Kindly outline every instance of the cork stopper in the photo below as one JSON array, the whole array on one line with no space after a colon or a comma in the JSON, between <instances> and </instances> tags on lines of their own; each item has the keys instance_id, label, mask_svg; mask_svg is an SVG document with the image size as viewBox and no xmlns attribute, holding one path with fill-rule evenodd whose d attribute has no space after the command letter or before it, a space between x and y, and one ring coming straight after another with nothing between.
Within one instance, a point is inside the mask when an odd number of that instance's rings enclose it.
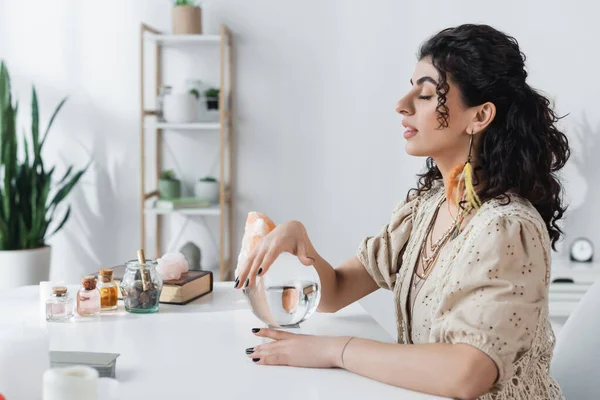
<instances>
[{"instance_id":1,"label":"cork stopper","mask_svg":"<svg viewBox=\"0 0 600 400\"><path fill-rule=\"evenodd\" d=\"M99 275L101 276L105 276L112 277L113 273L113 270L111 269L100 269L99 271Z\"/></svg>"},{"instance_id":2,"label":"cork stopper","mask_svg":"<svg viewBox=\"0 0 600 400\"><path fill-rule=\"evenodd\" d=\"M82 286L87 290L92 290L96 288L96 279L95 277L91 275L87 275L82 278L81 281Z\"/></svg>"},{"instance_id":3,"label":"cork stopper","mask_svg":"<svg viewBox=\"0 0 600 400\"><path fill-rule=\"evenodd\" d=\"M99 276L103 283L104 282L110 282L112 278L113 272L113 270L111 269L100 269L99 272Z\"/></svg>"},{"instance_id":4,"label":"cork stopper","mask_svg":"<svg viewBox=\"0 0 600 400\"><path fill-rule=\"evenodd\" d=\"M65 296L67 292L67 288L64 286L55 286L57 287L53 287L52 290L53 294L59 296Z\"/></svg>"}]
</instances>

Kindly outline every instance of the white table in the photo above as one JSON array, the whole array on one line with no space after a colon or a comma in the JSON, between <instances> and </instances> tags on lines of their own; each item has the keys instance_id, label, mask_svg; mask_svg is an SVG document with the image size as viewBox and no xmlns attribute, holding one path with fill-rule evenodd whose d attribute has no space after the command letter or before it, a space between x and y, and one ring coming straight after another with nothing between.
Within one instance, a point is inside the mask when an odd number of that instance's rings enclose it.
<instances>
[{"instance_id":1,"label":"white table","mask_svg":"<svg viewBox=\"0 0 600 400\"><path fill-rule=\"evenodd\" d=\"M391 386L338 369L311 369L255 365L245 354L245 349L261 343L251 332L252 327L265 327L252 313L241 291L233 289L232 283L216 283L213 293L184 306L160 304L158 314L132 314L125 312L121 300L118 310L110 314L103 314L96 319L78 319L72 323L41 323L37 286L23 287L0 294L0 324L12 323L41 324L49 330L50 350L112 352L121 354L117 361L117 379L120 383L120 398L130 400L170 399L175 400L207 398L212 399L345 399L435 399L435 397ZM394 340L356 303L334 314L314 314L300 329L301 333L325 335L349 335L389 342ZM78 286L69 286L69 293L74 294Z\"/></svg>"}]
</instances>

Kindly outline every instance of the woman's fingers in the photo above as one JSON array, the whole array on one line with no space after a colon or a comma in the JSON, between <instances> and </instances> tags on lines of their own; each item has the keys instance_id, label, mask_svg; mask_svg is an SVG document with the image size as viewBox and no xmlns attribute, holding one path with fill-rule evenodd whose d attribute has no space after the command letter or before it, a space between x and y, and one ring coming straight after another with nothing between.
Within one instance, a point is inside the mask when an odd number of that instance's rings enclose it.
<instances>
[{"instance_id":1,"label":"woman's fingers","mask_svg":"<svg viewBox=\"0 0 600 400\"><path fill-rule=\"evenodd\" d=\"M281 247L277 241L265 241L259 248L258 255L254 258L245 281L243 282L248 286L252 286L256 283L256 278L265 274L282 251Z\"/></svg>"},{"instance_id":2,"label":"woman's fingers","mask_svg":"<svg viewBox=\"0 0 600 400\"><path fill-rule=\"evenodd\" d=\"M252 264L248 270L248 274L246 279L244 282L244 287L254 286L255 282L257 273L261 265L267 251L265 246L260 246L256 257L254 257Z\"/></svg>"},{"instance_id":3,"label":"woman's fingers","mask_svg":"<svg viewBox=\"0 0 600 400\"><path fill-rule=\"evenodd\" d=\"M315 261L315 259L311 257L312 256L308 254L305 242L303 241L304 242L300 242L297 248L296 255L301 263L307 266L312 265L314 265Z\"/></svg>"},{"instance_id":4,"label":"woman's fingers","mask_svg":"<svg viewBox=\"0 0 600 400\"><path fill-rule=\"evenodd\" d=\"M277 258L281 252L277 250L272 249L267 251L257 271L257 276L260 276L264 274L270 267Z\"/></svg>"},{"instance_id":5,"label":"woman's fingers","mask_svg":"<svg viewBox=\"0 0 600 400\"><path fill-rule=\"evenodd\" d=\"M257 364L264 365L287 365L287 355L284 348L284 343L276 341L246 349L246 353L247 357Z\"/></svg>"},{"instance_id":6,"label":"woman's fingers","mask_svg":"<svg viewBox=\"0 0 600 400\"><path fill-rule=\"evenodd\" d=\"M242 286L243 282L243 277L245 274L245 270L247 269L247 265L250 259L246 259L243 263L241 267L239 269L239 274L236 276L234 284L234 288L239 288Z\"/></svg>"},{"instance_id":7,"label":"woman's fingers","mask_svg":"<svg viewBox=\"0 0 600 400\"><path fill-rule=\"evenodd\" d=\"M254 334L259 337L264 337L276 340L290 339L297 335L293 333L269 328L263 328L256 330L257 328L253 329Z\"/></svg>"},{"instance_id":8,"label":"woman's fingers","mask_svg":"<svg viewBox=\"0 0 600 400\"><path fill-rule=\"evenodd\" d=\"M251 251L240 269L239 275L236 278L234 286L236 288L243 288L247 279L249 269L257 255L256 249Z\"/></svg>"},{"instance_id":9,"label":"woman's fingers","mask_svg":"<svg viewBox=\"0 0 600 400\"><path fill-rule=\"evenodd\" d=\"M262 356L257 356L251 357L253 362L259 365L272 365L283 366L288 365L287 358L286 354L272 354L274 355Z\"/></svg>"}]
</instances>

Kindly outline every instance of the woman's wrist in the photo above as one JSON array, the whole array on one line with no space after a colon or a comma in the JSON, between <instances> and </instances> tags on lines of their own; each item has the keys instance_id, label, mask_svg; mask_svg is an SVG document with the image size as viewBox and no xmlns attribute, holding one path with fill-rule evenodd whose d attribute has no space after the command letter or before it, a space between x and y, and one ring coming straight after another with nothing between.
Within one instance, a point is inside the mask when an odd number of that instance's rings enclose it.
<instances>
[{"instance_id":1,"label":"woman's wrist","mask_svg":"<svg viewBox=\"0 0 600 400\"><path fill-rule=\"evenodd\" d=\"M346 336L342 337L334 337L333 339L334 343L331 347L331 354L330 352L331 364L336 368L340 368L345 369L346 365L345 364L344 357L346 357L348 350L348 346L354 337Z\"/></svg>"}]
</instances>

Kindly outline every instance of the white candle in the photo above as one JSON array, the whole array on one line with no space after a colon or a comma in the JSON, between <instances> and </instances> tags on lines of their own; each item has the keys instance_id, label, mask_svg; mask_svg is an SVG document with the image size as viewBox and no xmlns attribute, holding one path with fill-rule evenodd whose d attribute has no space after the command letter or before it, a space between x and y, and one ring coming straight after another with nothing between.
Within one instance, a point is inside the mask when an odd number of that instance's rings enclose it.
<instances>
[{"instance_id":1,"label":"white candle","mask_svg":"<svg viewBox=\"0 0 600 400\"><path fill-rule=\"evenodd\" d=\"M55 368L47 370L44 374L43 379L43 400L98 400L98 380L99 375L96 369L86 366L72 366L74 367Z\"/></svg>"},{"instance_id":2,"label":"white candle","mask_svg":"<svg viewBox=\"0 0 600 400\"><path fill-rule=\"evenodd\" d=\"M44 372L50 367L49 354L49 341L47 333L41 329L27 328L18 326L4 327L0 328L0 391L7 399L14 400L39 399L42 393L42 380Z\"/></svg>"}]
</instances>

